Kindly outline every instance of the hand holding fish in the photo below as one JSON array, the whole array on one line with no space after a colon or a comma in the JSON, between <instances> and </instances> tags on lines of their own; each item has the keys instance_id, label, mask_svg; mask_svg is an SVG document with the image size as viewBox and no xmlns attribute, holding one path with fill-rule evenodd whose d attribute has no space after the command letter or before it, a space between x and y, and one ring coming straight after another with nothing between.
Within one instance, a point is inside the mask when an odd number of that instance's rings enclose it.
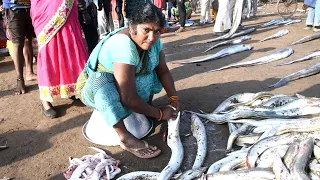
<instances>
[{"instance_id":1,"label":"hand holding fish","mask_svg":"<svg viewBox=\"0 0 320 180\"><path fill-rule=\"evenodd\" d=\"M163 108L160 108L160 110L162 113L160 118L158 119L161 120L168 120L172 118L172 119L176 119L177 117L178 112L176 108L172 106L169 105Z\"/></svg>"},{"instance_id":2,"label":"hand holding fish","mask_svg":"<svg viewBox=\"0 0 320 180\"><path fill-rule=\"evenodd\" d=\"M169 104L175 108L178 113L181 109L180 106L180 100L178 96L171 96L169 99Z\"/></svg>"}]
</instances>

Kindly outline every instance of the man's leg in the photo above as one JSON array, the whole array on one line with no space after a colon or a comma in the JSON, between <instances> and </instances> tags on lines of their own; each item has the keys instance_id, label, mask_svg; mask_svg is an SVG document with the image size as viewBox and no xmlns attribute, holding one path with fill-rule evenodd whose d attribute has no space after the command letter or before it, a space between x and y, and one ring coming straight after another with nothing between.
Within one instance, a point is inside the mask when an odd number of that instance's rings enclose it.
<instances>
[{"instance_id":1,"label":"man's leg","mask_svg":"<svg viewBox=\"0 0 320 180\"><path fill-rule=\"evenodd\" d=\"M12 58L14 63L16 73L17 81L17 86L15 92L16 95L22 94L26 93L26 89L24 80L23 71L24 62L23 49L24 43L20 41L21 42L14 41L16 42L13 42Z\"/></svg>"},{"instance_id":2,"label":"man's leg","mask_svg":"<svg viewBox=\"0 0 320 180\"><path fill-rule=\"evenodd\" d=\"M15 69L17 78L17 86L15 92L16 95L22 94L26 93L25 82L24 83L23 71L24 61L23 50L25 35L25 29L24 27L25 23L24 18L26 14L24 9L19 9L15 11L13 11L10 9L5 9L5 14L7 23L7 27L10 35L12 39L13 47L12 53L11 55L14 62Z\"/></svg>"},{"instance_id":3,"label":"man's leg","mask_svg":"<svg viewBox=\"0 0 320 180\"><path fill-rule=\"evenodd\" d=\"M178 0L177 3L177 5L179 13L179 20L180 28L175 32L183 32L184 30L184 28L186 20L186 9L184 4L184 0Z\"/></svg>"},{"instance_id":4,"label":"man's leg","mask_svg":"<svg viewBox=\"0 0 320 180\"><path fill-rule=\"evenodd\" d=\"M33 71L33 52L32 41L32 37L30 38L26 38L24 42L23 53L24 58L26 67L26 80L28 81L32 81L37 79L37 77L36 75Z\"/></svg>"},{"instance_id":5,"label":"man's leg","mask_svg":"<svg viewBox=\"0 0 320 180\"><path fill-rule=\"evenodd\" d=\"M319 32L320 30L320 0L317 0L315 5L314 14L314 21L313 26L314 26L313 30L316 32Z\"/></svg>"}]
</instances>

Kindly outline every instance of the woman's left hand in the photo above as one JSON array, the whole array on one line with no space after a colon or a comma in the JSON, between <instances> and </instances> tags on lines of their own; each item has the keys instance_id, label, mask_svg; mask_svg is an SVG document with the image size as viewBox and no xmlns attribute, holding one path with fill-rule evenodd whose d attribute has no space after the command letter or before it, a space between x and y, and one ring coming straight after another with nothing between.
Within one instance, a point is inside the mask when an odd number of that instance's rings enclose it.
<instances>
[{"instance_id":1,"label":"woman's left hand","mask_svg":"<svg viewBox=\"0 0 320 180\"><path fill-rule=\"evenodd\" d=\"M176 111L179 112L181 111L180 101L178 100L171 102L171 104L169 104L176 108Z\"/></svg>"}]
</instances>

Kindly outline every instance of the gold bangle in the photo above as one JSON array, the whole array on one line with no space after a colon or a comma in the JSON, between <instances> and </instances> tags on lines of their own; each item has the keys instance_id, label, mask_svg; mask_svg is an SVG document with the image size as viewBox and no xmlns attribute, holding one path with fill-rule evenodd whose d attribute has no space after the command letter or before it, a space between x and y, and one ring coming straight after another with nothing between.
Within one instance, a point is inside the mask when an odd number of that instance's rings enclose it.
<instances>
[{"instance_id":1,"label":"gold bangle","mask_svg":"<svg viewBox=\"0 0 320 180\"><path fill-rule=\"evenodd\" d=\"M169 99L169 104L171 104L175 101L179 101L179 97L177 96L171 96Z\"/></svg>"}]
</instances>

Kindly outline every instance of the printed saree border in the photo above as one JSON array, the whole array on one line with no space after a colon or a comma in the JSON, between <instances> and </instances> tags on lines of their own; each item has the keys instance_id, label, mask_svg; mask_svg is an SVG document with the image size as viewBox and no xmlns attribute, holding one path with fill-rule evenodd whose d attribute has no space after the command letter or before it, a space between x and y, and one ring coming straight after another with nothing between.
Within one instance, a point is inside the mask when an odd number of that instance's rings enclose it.
<instances>
[{"instance_id":1,"label":"printed saree border","mask_svg":"<svg viewBox=\"0 0 320 180\"><path fill-rule=\"evenodd\" d=\"M45 46L66 22L69 15L72 9L74 2L74 0L64 0L64 1L60 6L53 17L52 17L39 34L37 38L39 47L39 52L43 46Z\"/></svg>"}]
</instances>

